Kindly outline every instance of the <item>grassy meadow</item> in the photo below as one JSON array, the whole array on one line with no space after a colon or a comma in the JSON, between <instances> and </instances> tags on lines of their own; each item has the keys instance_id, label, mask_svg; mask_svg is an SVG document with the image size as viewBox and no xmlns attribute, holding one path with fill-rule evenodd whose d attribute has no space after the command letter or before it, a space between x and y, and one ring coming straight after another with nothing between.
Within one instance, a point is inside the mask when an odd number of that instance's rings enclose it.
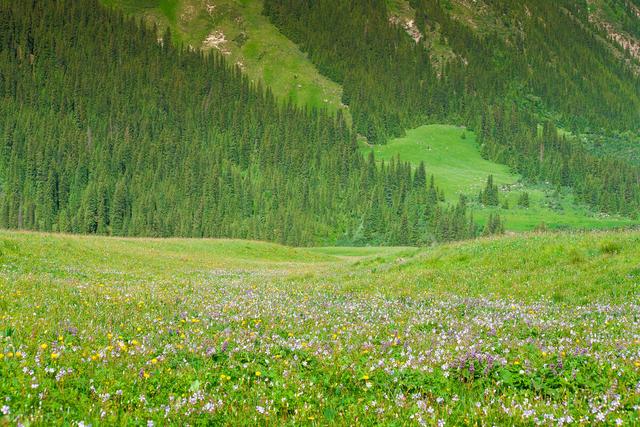
<instances>
[{"instance_id":1,"label":"grassy meadow","mask_svg":"<svg viewBox=\"0 0 640 427\"><path fill-rule=\"evenodd\" d=\"M508 200L508 209L473 206L475 216L482 224L491 212L499 212L501 217L506 221L506 229L513 231L531 231L544 222L547 227L554 229L595 229L624 227L638 223L630 219L621 217L599 215L574 200L573 194L567 190L558 191L554 186L522 184L520 176L510 171L509 167L482 158L478 146L474 132L456 126L435 124L422 126L408 131L405 137L395 139L384 145L369 146L361 142L361 149L364 155L373 150L377 160L387 161L399 156L401 160L417 165L422 161L426 164L427 175L435 175L437 185L443 190L448 201L455 202L460 194L464 194L474 201L486 184L488 175L493 175L495 181L501 188L501 201ZM525 191L529 194L531 203L529 208L521 208L517 206L518 197Z\"/></svg>"},{"instance_id":2,"label":"grassy meadow","mask_svg":"<svg viewBox=\"0 0 640 427\"><path fill-rule=\"evenodd\" d=\"M640 233L535 234L479 240L427 248L289 248L267 243L225 240L129 239L9 232L0 232L0 425L380 425L482 425L637 424L640 420L640 308L638 300L640 277Z\"/></svg>"}]
</instances>

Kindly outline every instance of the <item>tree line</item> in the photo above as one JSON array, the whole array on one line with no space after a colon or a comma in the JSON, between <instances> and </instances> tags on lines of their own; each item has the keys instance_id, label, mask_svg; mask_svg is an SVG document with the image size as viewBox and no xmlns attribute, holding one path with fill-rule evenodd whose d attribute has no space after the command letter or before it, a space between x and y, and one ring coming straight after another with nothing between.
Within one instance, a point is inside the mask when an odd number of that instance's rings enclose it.
<instances>
[{"instance_id":1,"label":"tree line","mask_svg":"<svg viewBox=\"0 0 640 427\"><path fill-rule=\"evenodd\" d=\"M639 211L640 184L638 167L622 159L606 155L597 155L566 133L560 135L555 127L560 126L573 133L628 130L638 132L640 125L640 81L625 61L614 53L604 34L589 22L587 2L574 0L485 0L485 5L495 12L500 22L479 31L457 17L447 1L411 0L416 25L423 34L437 34L440 44L448 46L455 55L446 60L422 43L417 43L399 26L390 25L390 15L385 0L265 0L264 12L283 33L300 45L322 72L344 86L344 102L350 106L356 131L373 143L385 143L390 137L402 135L405 129L428 122L445 122L463 124L479 133L484 155L492 160L507 164L530 180L572 187L580 200L601 211L636 216Z\"/></svg>"},{"instance_id":2,"label":"tree line","mask_svg":"<svg viewBox=\"0 0 640 427\"><path fill-rule=\"evenodd\" d=\"M252 238L298 245L333 243L420 244L473 237L481 233L462 199L456 206L444 205L434 177L423 167L413 168L397 159L384 163L360 155L355 133L341 116L276 101L269 89L250 82L237 67L229 66L222 57L173 45L169 31L158 41L157 29L101 6L94 0L37 0L26 2L1 0L0 9L0 227L131 236L178 236Z\"/></svg>"}]
</instances>

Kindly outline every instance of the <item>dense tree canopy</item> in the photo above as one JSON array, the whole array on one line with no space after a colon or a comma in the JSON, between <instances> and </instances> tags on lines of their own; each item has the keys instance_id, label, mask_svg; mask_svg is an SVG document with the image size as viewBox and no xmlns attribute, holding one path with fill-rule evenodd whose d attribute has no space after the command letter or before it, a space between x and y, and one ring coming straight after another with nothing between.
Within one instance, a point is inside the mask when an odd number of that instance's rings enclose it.
<instances>
[{"instance_id":1,"label":"dense tree canopy","mask_svg":"<svg viewBox=\"0 0 640 427\"><path fill-rule=\"evenodd\" d=\"M413 244L474 236L477 232L462 203L456 208L440 206L437 187L424 168L413 169L399 160L380 165L373 159L364 160L357 148L355 136L340 114L334 118L321 111L309 111L278 103L267 89L251 84L239 69L228 66L223 58L173 46L168 33L159 41L156 30L99 6L95 0L55 0L22 2L1 0L0 9L0 225L7 227L121 235L175 236L220 236L274 240L294 245L331 241Z\"/></svg>"},{"instance_id":2,"label":"dense tree canopy","mask_svg":"<svg viewBox=\"0 0 640 427\"><path fill-rule=\"evenodd\" d=\"M452 14L447 1L411 0L417 27L425 34L437 33L454 55L444 60L420 43L416 43L401 27L391 25L385 0L265 0L265 12L284 33L302 46L323 72L344 85L344 98L351 108L357 131L374 143L385 143L390 136L401 135L406 128L428 121L444 121L464 124L479 132L484 155L492 160L507 164L530 180L550 182L556 185L573 187L579 199L602 211L636 215L640 210L640 171L623 160L593 155L574 139L560 135L554 126L561 125L575 133L600 129L637 131L640 125L640 80L614 52L601 33L589 21L586 2L571 0L485 0L486 6L495 11L501 22L480 32ZM540 123L546 123L544 132L537 131Z\"/></svg>"}]
</instances>

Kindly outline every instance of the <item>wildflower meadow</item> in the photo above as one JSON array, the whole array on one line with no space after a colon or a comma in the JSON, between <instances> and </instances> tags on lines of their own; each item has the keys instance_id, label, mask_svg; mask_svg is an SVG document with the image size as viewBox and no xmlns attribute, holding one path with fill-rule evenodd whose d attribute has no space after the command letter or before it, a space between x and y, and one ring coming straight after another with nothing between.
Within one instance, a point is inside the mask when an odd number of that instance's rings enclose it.
<instances>
[{"instance_id":1,"label":"wildflower meadow","mask_svg":"<svg viewBox=\"0 0 640 427\"><path fill-rule=\"evenodd\" d=\"M497 238L430 248L339 248L293 249L271 244L224 240L124 239L1 232L0 243L0 425L396 425L632 425L640 423L640 233L558 234Z\"/></svg>"}]
</instances>

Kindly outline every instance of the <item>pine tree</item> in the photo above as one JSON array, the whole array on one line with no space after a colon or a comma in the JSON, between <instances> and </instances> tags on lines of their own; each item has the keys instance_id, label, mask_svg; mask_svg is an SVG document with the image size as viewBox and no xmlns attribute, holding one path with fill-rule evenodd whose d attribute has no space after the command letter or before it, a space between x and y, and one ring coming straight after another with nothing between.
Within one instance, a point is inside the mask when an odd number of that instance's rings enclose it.
<instances>
[{"instance_id":1,"label":"pine tree","mask_svg":"<svg viewBox=\"0 0 640 427\"><path fill-rule=\"evenodd\" d=\"M522 192L518 199L518 206L522 208L529 208L530 204L530 200L528 192Z\"/></svg>"},{"instance_id":2,"label":"pine tree","mask_svg":"<svg viewBox=\"0 0 640 427\"><path fill-rule=\"evenodd\" d=\"M498 186L494 184L493 175L489 175L487 181L486 185L483 191L481 191L478 198L479 202L487 206L498 206L499 202L499 191Z\"/></svg>"}]
</instances>

